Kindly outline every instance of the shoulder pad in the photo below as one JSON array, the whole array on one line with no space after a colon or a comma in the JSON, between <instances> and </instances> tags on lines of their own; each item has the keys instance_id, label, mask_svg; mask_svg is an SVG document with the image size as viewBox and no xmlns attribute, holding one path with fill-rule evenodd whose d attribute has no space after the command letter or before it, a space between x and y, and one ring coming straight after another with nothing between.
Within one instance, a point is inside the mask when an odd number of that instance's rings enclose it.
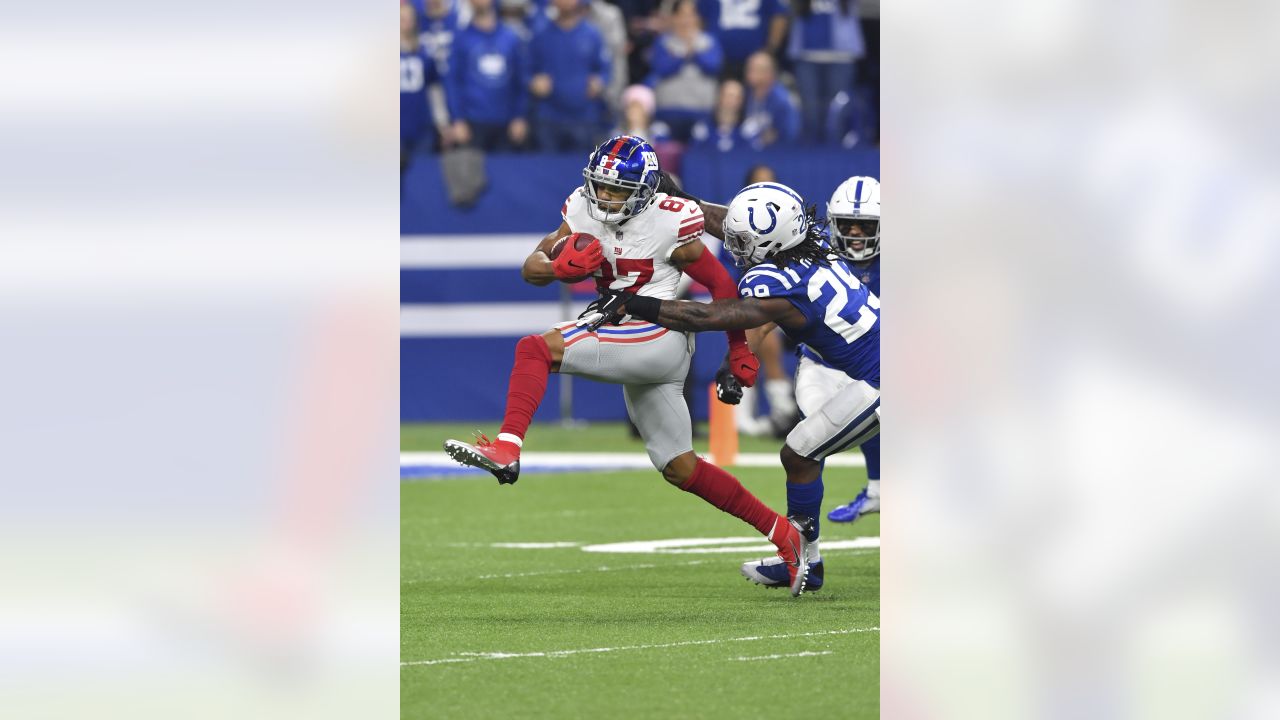
<instances>
[{"instance_id":1,"label":"shoulder pad","mask_svg":"<svg viewBox=\"0 0 1280 720\"><path fill-rule=\"evenodd\" d=\"M746 271L739 282L739 295L743 297L785 297L798 294L804 295L808 292L802 285L793 271L781 270L772 263L763 263L752 267Z\"/></svg>"}]
</instances>

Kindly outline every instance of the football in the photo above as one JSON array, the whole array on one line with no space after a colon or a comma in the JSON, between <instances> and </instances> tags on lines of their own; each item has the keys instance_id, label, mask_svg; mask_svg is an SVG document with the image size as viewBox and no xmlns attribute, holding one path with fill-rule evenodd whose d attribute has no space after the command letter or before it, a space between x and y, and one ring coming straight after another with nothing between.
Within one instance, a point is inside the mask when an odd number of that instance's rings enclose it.
<instances>
[{"instance_id":1,"label":"football","mask_svg":"<svg viewBox=\"0 0 1280 720\"><path fill-rule=\"evenodd\" d=\"M573 233L557 240L548 253L548 257L553 260L559 256L570 239L574 239L574 248L580 251L586 249L590 243L596 240L594 236L584 233Z\"/></svg>"}]
</instances>

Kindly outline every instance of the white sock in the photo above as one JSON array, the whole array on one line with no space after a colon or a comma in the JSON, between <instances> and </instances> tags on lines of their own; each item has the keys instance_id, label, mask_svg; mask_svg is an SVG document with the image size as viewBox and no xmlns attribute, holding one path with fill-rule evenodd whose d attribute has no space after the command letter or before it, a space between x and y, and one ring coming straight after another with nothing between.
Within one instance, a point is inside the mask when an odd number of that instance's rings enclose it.
<instances>
[{"instance_id":1,"label":"white sock","mask_svg":"<svg viewBox=\"0 0 1280 720\"><path fill-rule=\"evenodd\" d=\"M778 417L787 415L795 411L795 404L791 382L787 378L765 380L764 389L770 405L771 415Z\"/></svg>"},{"instance_id":2,"label":"white sock","mask_svg":"<svg viewBox=\"0 0 1280 720\"><path fill-rule=\"evenodd\" d=\"M513 443L518 447L522 447L523 442L522 438L510 433L499 433L496 438L499 441L503 441Z\"/></svg>"},{"instance_id":3,"label":"white sock","mask_svg":"<svg viewBox=\"0 0 1280 720\"><path fill-rule=\"evenodd\" d=\"M816 562L821 560L819 548L819 540L816 539L809 543L809 549L808 556L811 562Z\"/></svg>"},{"instance_id":4,"label":"white sock","mask_svg":"<svg viewBox=\"0 0 1280 720\"><path fill-rule=\"evenodd\" d=\"M867 486L867 495L870 497L879 497L879 491L880 479L869 480Z\"/></svg>"},{"instance_id":5,"label":"white sock","mask_svg":"<svg viewBox=\"0 0 1280 720\"><path fill-rule=\"evenodd\" d=\"M756 388L743 388L743 396L740 402L734 409L736 423L740 431L749 434L756 434L759 430L759 421L755 418L756 397Z\"/></svg>"}]
</instances>

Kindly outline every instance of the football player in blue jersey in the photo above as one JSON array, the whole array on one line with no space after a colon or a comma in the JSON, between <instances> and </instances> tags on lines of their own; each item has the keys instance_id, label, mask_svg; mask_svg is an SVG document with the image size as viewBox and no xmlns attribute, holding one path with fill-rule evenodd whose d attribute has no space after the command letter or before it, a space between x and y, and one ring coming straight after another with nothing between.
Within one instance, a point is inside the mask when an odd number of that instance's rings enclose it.
<instances>
[{"instance_id":1,"label":"football player in blue jersey","mask_svg":"<svg viewBox=\"0 0 1280 720\"><path fill-rule=\"evenodd\" d=\"M822 586L823 565L818 547L819 515L823 492L821 477L822 460L828 456L865 443L879 432L879 299L859 280L847 261L831 252L824 228L816 222L814 207L807 208L796 191L777 183L757 183L741 190L730 204L723 221L725 246L745 272L739 284L739 298L703 303L603 293L597 312L581 321L589 326L629 316L678 330L691 331L749 329L775 322L785 333L849 379L790 432L779 455L787 477L788 514L807 526L809 574L804 587L814 591ZM750 579L771 587L787 584L787 566L768 559L744 564L741 572Z\"/></svg>"},{"instance_id":2,"label":"football player in blue jersey","mask_svg":"<svg viewBox=\"0 0 1280 720\"><path fill-rule=\"evenodd\" d=\"M867 176L854 176L842 183L834 192L827 206L827 218L831 244L836 253L849 261L860 282L878 298L880 294L880 235L881 193L879 181ZM868 484L850 503L836 507L827 516L832 522L851 522L859 517L880 511L880 439L879 434L862 445L861 449L866 460ZM803 374L809 363L817 363L813 385L822 386L829 390L843 376L827 367L811 350L802 347L799 374Z\"/></svg>"}]
</instances>

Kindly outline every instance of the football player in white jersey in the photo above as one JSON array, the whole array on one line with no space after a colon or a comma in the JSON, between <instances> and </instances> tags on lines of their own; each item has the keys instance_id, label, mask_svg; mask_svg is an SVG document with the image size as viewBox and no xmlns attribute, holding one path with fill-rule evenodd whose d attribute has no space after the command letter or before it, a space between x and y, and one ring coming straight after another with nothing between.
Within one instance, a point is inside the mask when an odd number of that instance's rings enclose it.
<instances>
[{"instance_id":1,"label":"football player in white jersey","mask_svg":"<svg viewBox=\"0 0 1280 720\"><path fill-rule=\"evenodd\" d=\"M693 351L693 335L647 322L620 319L588 328L570 320L540 335L527 335L517 343L503 424L494 442L481 435L474 444L448 439L443 447L458 462L490 471L503 485L517 482L523 439L545 392L549 372L559 372L622 385L627 410L645 442L650 460L668 482L749 523L776 546L793 595L802 594L808 567L807 525L770 510L732 475L698 457L692 450L692 422L681 392ZM673 299L681 271L708 287L715 298L736 298L736 283L700 241L706 223L697 203L657 191L660 178L657 155L643 137L619 136L604 142L589 157L582 184L563 204L561 226L546 236L525 262L521 272L526 281L540 286L556 281L575 282L594 274L600 292ZM729 332L728 373L745 386L754 384L759 366L741 331ZM548 254L562 237L567 238L554 260Z\"/></svg>"}]
</instances>

